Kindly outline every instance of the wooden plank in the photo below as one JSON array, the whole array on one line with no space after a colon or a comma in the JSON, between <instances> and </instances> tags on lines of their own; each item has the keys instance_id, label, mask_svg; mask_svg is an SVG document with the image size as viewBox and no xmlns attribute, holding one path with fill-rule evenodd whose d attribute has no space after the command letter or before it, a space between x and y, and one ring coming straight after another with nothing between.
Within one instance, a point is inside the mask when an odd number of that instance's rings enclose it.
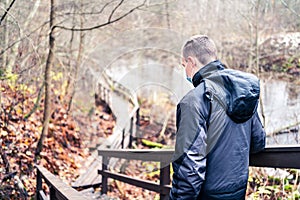
<instances>
[{"instance_id":1,"label":"wooden plank","mask_svg":"<svg viewBox=\"0 0 300 200\"><path fill-rule=\"evenodd\" d=\"M265 148L265 150L256 154L250 154L250 166L264 167L295 168L300 169L300 145L287 145L283 146L269 146ZM171 149L123 149L119 150L105 149L97 149L100 156L114 157L119 158L136 160L151 161L161 161L166 163L171 161L172 156L175 150Z\"/></svg>"},{"instance_id":2,"label":"wooden plank","mask_svg":"<svg viewBox=\"0 0 300 200\"><path fill-rule=\"evenodd\" d=\"M92 186L91 187L95 185L95 187L100 184L102 180L100 175L98 175L98 169L100 169L102 165L102 157L97 156L89 167L85 173L80 175L75 182L72 183L72 187L75 188L80 188L85 189L83 188L88 188L88 186Z\"/></svg>"},{"instance_id":3,"label":"wooden plank","mask_svg":"<svg viewBox=\"0 0 300 200\"><path fill-rule=\"evenodd\" d=\"M266 148L265 150L256 154L252 154L250 157L250 166L261 167L283 168L291 168L300 169L300 145L294 145L292 146L275 146Z\"/></svg>"},{"instance_id":4,"label":"wooden plank","mask_svg":"<svg viewBox=\"0 0 300 200\"><path fill-rule=\"evenodd\" d=\"M170 183L170 163L166 163L162 162L160 164L161 171L160 169L160 185L162 186L171 184ZM160 194L160 200L165 200L169 199L169 193L167 194Z\"/></svg>"},{"instance_id":5,"label":"wooden plank","mask_svg":"<svg viewBox=\"0 0 300 200\"><path fill-rule=\"evenodd\" d=\"M102 193L106 194L108 190L108 177L105 173L103 174L102 175ZM108 166L108 158L105 156L103 156L102 166L102 170L105 171L107 170ZM98 173L99 175L99 170Z\"/></svg>"},{"instance_id":6,"label":"wooden plank","mask_svg":"<svg viewBox=\"0 0 300 200\"><path fill-rule=\"evenodd\" d=\"M54 192L53 190L55 190L55 196L58 197L60 198L58 199L70 199L75 200L90 199L88 198L77 191L65 183L57 177L55 176L42 166L37 165L35 166L40 173L43 178L47 184L49 186L53 189L50 189Z\"/></svg>"},{"instance_id":7,"label":"wooden plank","mask_svg":"<svg viewBox=\"0 0 300 200\"><path fill-rule=\"evenodd\" d=\"M149 190L157 192L163 194L168 195L171 188L171 186L169 185L160 185L154 182L146 180L143 180L135 178L125 175L121 174L113 173L107 170L99 170L98 173L104 176L108 176L110 178L124 182L135 186L143 188Z\"/></svg>"},{"instance_id":8,"label":"wooden plank","mask_svg":"<svg viewBox=\"0 0 300 200\"><path fill-rule=\"evenodd\" d=\"M104 166L103 169L105 170L98 170L98 173L102 175L103 177L107 177L140 187L160 193L162 199L167 199L171 186L166 184L170 182L169 172L169 168L168 164L170 163L174 150L172 149L123 149L119 150L119 149L114 150L108 149L99 149L98 152L100 156L104 156L105 158L112 157L118 158L148 161L157 161L162 162L162 170L160 180L161 178L161 183L157 184L153 182L134 178L125 175L109 172ZM300 145L294 145L292 146L268 146L264 151L254 154L250 154L250 166L263 167L288 168L295 168L300 169Z\"/></svg>"},{"instance_id":9,"label":"wooden plank","mask_svg":"<svg viewBox=\"0 0 300 200\"><path fill-rule=\"evenodd\" d=\"M160 162L160 161L165 162L171 162L171 159L173 155L174 151L173 149L98 149L98 154L101 156L113 157L118 158L133 160L151 161L155 161Z\"/></svg>"},{"instance_id":10,"label":"wooden plank","mask_svg":"<svg viewBox=\"0 0 300 200\"><path fill-rule=\"evenodd\" d=\"M37 170L36 185L36 196L37 200L44 199L42 195L41 196L40 191L42 191L42 176L40 171L38 170Z\"/></svg>"},{"instance_id":11,"label":"wooden plank","mask_svg":"<svg viewBox=\"0 0 300 200\"><path fill-rule=\"evenodd\" d=\"M270 145L266 147L264 151L267 152L275 152L273 153L280 152L300 152L300 145Z\"/></svg>"}]
</instances>

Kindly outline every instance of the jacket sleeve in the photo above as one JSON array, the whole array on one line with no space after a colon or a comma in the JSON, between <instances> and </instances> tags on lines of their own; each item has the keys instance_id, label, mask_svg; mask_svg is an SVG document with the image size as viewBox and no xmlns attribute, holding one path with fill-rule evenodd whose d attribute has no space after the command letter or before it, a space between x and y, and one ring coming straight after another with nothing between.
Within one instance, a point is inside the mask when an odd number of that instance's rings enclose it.
<instances>
[{"instance_id":1,"label":"jacket sleeve","mask_svg":"<svg viewBox=\"0 0 300 200\"><path fill-rule=\"evenodd\" d=\"M257 111L253 118L252 123L251 130L251 145L250 152L252 153L256 153L263 150L265 147L265 142L266 134L262 124L259 117Z\"/></svg>"},{"instance_id":2,"label":"jacket sleeve","mask_svg":"<svg viewBox=\"0 0 300 200\"><path fill-rule=\"evenodd\" d=\"M174 174L173 173L172 187L170 193L170 199L196 199L200 192L205 177L206 167L206 131L206 117L204 117L208 115L205 105L199 105L199 103L195 101L191 100L191 101L179 103L177 107L177 119L176 123L177 127L175 151L172 163ZM205 110L201 109L202 106Z\"/></svg>"}]
</instances>

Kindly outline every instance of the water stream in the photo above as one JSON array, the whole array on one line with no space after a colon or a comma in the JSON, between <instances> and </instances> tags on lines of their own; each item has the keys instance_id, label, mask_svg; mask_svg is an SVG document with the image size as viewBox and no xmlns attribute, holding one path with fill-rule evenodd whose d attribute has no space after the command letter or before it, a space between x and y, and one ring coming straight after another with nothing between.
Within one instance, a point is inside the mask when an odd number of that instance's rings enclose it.
<instances>
[{"instance_id":1,"label":"water stream","mask_svg":"<svg viewBox=\"0 0 300 200\"><path fill-rule=\"evenodd\" d=\"M263 103L266 120L265 126L267 133L271 134L272 133L282 132L282 134L277 135L268 137L267 142L269 144L298 144L299 125L300 119L300 85L297 85L291 82L277 79L261 79L261 90L262 88L261 96ZM291 127L291 131L285 130L283 129L287 127Z\"/></svg>"},{"instance_id":2,"label":"water stream","mask_svg":"<svg viewBox=\"0 0 300 200\"><path fill-rule=\"evenodd\" d=\"M184 70L178 66L179 67L173 67L163 66L150 60L146 64L142 65L129 67L126 65L114 65L106 71L114 80L116 80L134 92L138 92L142 90L142 94L146 94L155 90L159 90L168 93L170 99L175 105L193 86L186 81ZM261 81L261 96L263 103L263 107L265 118L265 127L267 134L269 134L280 131L284 128L298 123L300 120L300 85L296 85L290 82L278 79L262 78ZM281 145L286 144L294 144L298 143L298 138L299 130L292 132L285 133L275 136L270 136L266 139L268 144L277 144ZM261 110L259 106L259 111L261 114Z\"/></svg>"}]
</instances>

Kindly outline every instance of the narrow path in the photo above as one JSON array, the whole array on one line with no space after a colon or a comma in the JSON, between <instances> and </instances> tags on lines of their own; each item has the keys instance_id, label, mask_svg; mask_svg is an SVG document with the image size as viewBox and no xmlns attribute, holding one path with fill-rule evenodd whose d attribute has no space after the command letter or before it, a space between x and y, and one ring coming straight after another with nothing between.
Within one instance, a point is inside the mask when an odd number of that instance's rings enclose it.
<instances>
[{"instance_id":1,"label":"narrow path","mask_svg":"<svg viewBox=\"0 0 300 200\"><path fill-rule=\"evenodd\" d=\"M116 88L113 91L106 89L101 98L106 101L113 113L116 118L116 124L113 131L113 134L108 137L98 148L112 148L116 149L121 148L123 129L126 133L129 131L130 121L131 116L134 115L138 107L137 101L137 97L130 94L126 88L110 79L109 78L108 83L109 87L107 85L106 88ZM101 182L101 177L98 173L98 169L102 169L102 157L99 157L97 150L94 150L88 160L90 164L85 173L79 176L77 180L71 185L74 187L86 186L93 185L99 185ZM127 140L124 145L127 146L129 141Z\"/></svg>"}]
</instances>

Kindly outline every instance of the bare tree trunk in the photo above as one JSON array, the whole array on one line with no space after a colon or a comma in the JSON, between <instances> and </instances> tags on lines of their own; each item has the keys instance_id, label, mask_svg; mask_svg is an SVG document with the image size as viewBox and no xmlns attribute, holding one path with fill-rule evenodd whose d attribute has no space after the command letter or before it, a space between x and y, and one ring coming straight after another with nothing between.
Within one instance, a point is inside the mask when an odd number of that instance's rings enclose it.
<instances>
[{"instance_id":1,"label":"bare tree trunk","mask_svg":"<svg viewBox=\"0 0 300 200\"><path fill-rule=\"evenodd\" d=\"M5 11L3 15L0 20L0 26L2 24L2 20L3 22L5 18L9 11L12 7L16 0L12 0L9 6ZM8 4L8 0L6 0L6 1L5 4L6 2L5 8Z\"/></svg>"},{"instance_id":2,"label":"bare tree trunk","mask_svg":"<svg viewBox=\"0 0 300 200\"><path fill-rule=\"evenodd\" d=\"M168 29L172 28L171 27L170 22L169 9L169 5L168 0L165 0L165 4L166 16L166 20Z\"/></svg>"},{"instance_id":3,"label":"bare tree trunk","mask_svg":"<svg viewBox=\"0 0 300 200\"><path fill-rule=\"evenodd\" d=\"M255 19L255 54L256 60L255 58L256 63L255 67L257 75L258 77L260 73L259 62L259 46L258 42L259 38L259 9L261 0L257 0L256 6L255 10L256 8Z\"/></svg>"},{"instance_id":4,"label":"bare tree trunk","mask_svg":"<svg viewBox=\"0 0 300 200\"><path fill-rule=\"evenodd\" d=\"M31 11L24 24L22 24L22 28L20 28L20 38L23 37L23 31L21 30L28 30L28 25L33 22L32 21L35 15L37 14L39 6L40 6L40 1L42 0L36 0L32 10ZM20 66L24 66L24 64L22 64L26 62L26 59L23 59L23 63L21 62L20 64L20 57L19 53L15 53L14 59L13 57L12 60L14 62L13 66L16 66L18 62ZM12 51L14 52L18 52L21 44L23 42L19 41L13 48L12 46Z\"/></svg>"},{"instance_id":5,"label":"bare tree trunk","mask_svg":"<svg viewBox=\"0 0 300 200\"><path fill-rule=\"evenodd\" d=\"M4 46L5 48L8 44L9 35L9 31L8 27L7 18L5 18L4 33ZM3 55L3 69L7 69L6 68L8 64L8 52L5 52ZM6 0L7 5L8 4L8 0Z\"/></svg>"},{"instance_id":6,"label":"bare tree trunk","mask_svg":"<svg viewBox=\"0 0 300 200\"><path fill-rule=\"evenodd\" d=\"M78 69L81 63L83 53L84 49L84 40L85 36L84 32L81 31L80 34L79 48L77 57L75 67L73 82L72 87L72 91L68 105L67 113L68 112L71 110L73 99L75 95L76 90L76 86L78 74ZM83 28L84 17L82 15L80 18L80 28ZM81 1L81 9L82 7L82 0Z\"/></svg>"},{"instance_id":7,"label":"bare tree trunk","mask_svg":"<svg viewBox=\"0 0 300 200\"><path fill-rule=\"evenodd\" d=\"M250 49L247 51L249 52L248 55L248 64L249 68L248 66L249 69L246 71L250 72L254 71L253 68L253 51L254 47L252 46L254 46L252 40L253 42L253 26L251 20L249 23L248 21L249 29L250 45Z\"/></svg>"},{"instance_id":8,"label":"bare tree trunk","mask_svg":"<svg viewBox=\"0 0 300 200\"><path fill-rule=\"evenodd\" d=\"M45 88L44 112L43 121L43 125L42 132L40 136L35 154L35 161L36 163L38 157L39 157L41 150L42 152L43 144L44 140L48 133L48 128L50 116L50 112L51 108L50 109L51 103L51 79L50 74L54 60L54 53L55 41L53 23L54 25L54 16L55 12L54 10L55 0L50 0L50 24L49 45L49 50L46 64L44 76Z\"/></svg>"},{"instance_id":9,"label":"bare tree trunk","mask_svg":"<svg viewBox=\"0 0 300 200\"><path fill-rule=\"evenodd\" d=\"M68 99L70 86L72 82L72 71L73 73L71 58L72 60L73 43L75 32L76 31L71 31L71 37L69 43L69 48L68 63L69 71L68 69L64 69L64 71L68 71L64 73L67 73L67 83L65 89L65 93L64 95L67 100L67 97ZM75 17L74 15L73 18L73 24L74 26Z\"/></svg>"},{"instance_id":10,"label":"bare tree trunk","mask_svg":"<svg viewBox=\"0 0 300 200\"><path fill-rule=\"evenodd\" d=\"M255 10L255 68L256 74L259 78L260 76L260 72L259 59L260 55L259 50L259 19L260 21L259 13L259 9L261 5L261 0L257 0ZM259 103L260 103L260 107L263 120L263 126L265 126L265 120L264 109L263 102L262 98L260 98Z\"/></svg>"},{"instance_id":11,"label":"bare tree trunk","mask_svg":"<svg viewBox=\"0 0 300 200\"><path fill-rule=\"evenodd\" d=\"M2 16L0 25L4 28L3 29L2 35L3 39L1 41L0 40L2 49L5 49L7 47L8 43L8 39L9 31L7 27L8 25L7 21L7 17L4 17L7 15L8 9L3 16ZM4 69L5 70L8 63L8 53L6 52L4 53L3 53L1 57L2 63L2 65L0 65L0 74L4 73ZM5 8L8 6L9 2L8 0L5 0L4 4Z\"/></svg>"}]
</instances>

